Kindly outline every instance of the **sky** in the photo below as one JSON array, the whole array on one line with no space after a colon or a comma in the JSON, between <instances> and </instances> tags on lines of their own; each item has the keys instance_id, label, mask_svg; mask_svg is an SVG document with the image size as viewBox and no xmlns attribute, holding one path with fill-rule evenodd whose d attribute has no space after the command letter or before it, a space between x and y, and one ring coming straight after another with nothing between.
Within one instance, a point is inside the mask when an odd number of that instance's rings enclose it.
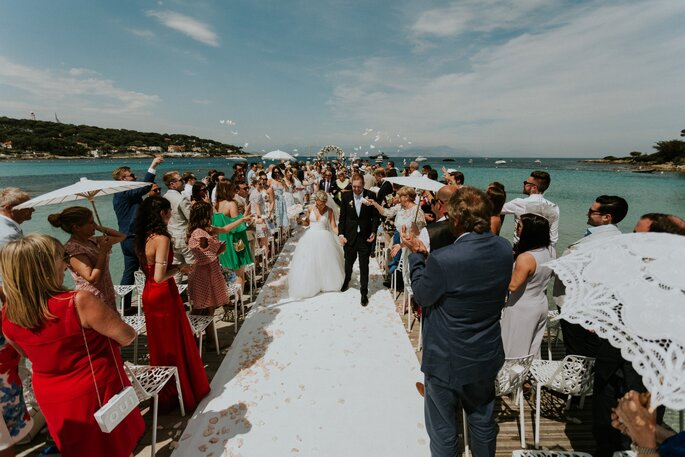
<instances>
[{"instance_id":1,"label":"sky","mask_svg":"<svg viewBox=\"0 0 685 457\"><path fill-rule=\"evenodd\" d=\"M685 0L622 1L466 0L441 2L393 0L234 0L230 1L142 0L1 0L0 5L0 115L53 121L56 113L61 122L167 133L189 134L246 147L247 152L278 149L311 153L323 145L336 144L349 152L398 154L548 157L597 157L626 154L632 151L653 152L654 142L678 138L685 124Z\"/></svg>"}]
</instances>

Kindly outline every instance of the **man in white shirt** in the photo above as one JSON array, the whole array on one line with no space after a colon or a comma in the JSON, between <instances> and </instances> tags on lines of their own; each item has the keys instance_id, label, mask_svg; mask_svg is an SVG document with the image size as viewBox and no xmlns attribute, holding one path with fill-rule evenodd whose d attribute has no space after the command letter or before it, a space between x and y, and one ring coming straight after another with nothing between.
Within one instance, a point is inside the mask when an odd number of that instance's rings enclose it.
<instances>
[{"instance_id":1,"label":"man in white shirt","mask_svg":"<svg viewBox=\"0 0 685 457\"><path fill-rule=\"evenodd\" d=\"M577 249L578 245L602 238L606 238L622 234L616 225L623 220L628 211L628 204L622 197L603 195L597 197L595 201L587 211L587 221L588 227L583 237L572 244L563 252L562 256L566 255ZM591 357L595 357L595 353L598 342L596 335L586 330L580 325L561 320L561 326L566 353ZM557 276L554 283L553 292L553 300L561 309L565 298L565 286Z\"/></svg>"},{"instance_id":2,"label":"man in white shirt","mask_svg":"<svg viewBox=\"0 0 685 457\"><path fill-rule=\"evenodd\" d=\"M186 241L186 235L190 214L191 205L189 200L181 194L184 184L178 171L171 171L164 174L163 179L168 190L163 197L169 201L171 205L172 214L167 227L172 238L174 255L174 264L192 264L194 260L192 253L188 247ZM182 277L182 273L177 273L175 278L178 285Z\"/></svg>"},{"instance_id":3,"label":"man in white shirt","mask_svg":"<svg viewBox=\"0 0 685 457\"><path fill-rule=\"evenodd\" d=\"M30 199L29 194L16 187L7 187L0 190L0 247L12 241L22 238L23 232L19 225L32 218L34 208L18 209L14 208ZM0 298L2 298L2 278L0 275Z\"/></svg>"},{"instance_id":4,"label":"man in white shirt","mask_svg":"<svg viewBox=\"0 0 685 457\"><path fill-rule=\"evenodd\" d=\"M182 192L181 192L184 197L190 200L192 195L192 186L197 182L195 175L191 172L184 172L182 179L184 184L184 188Z\"/></svg>"},{"instance_id":5,"label":"man in white shirt","mask_svg":"<svg viewBox=\"0 0 685 457\"><path fill-rule=\"evenodd\" d=\"M418 162L412 161L409 165L410 176L413 177L421 177L422 175L420 171L419 170L419 166Z\"/></svg>"},{"instance_id":6,"label":"man in white shirt","mask_svg":"<svg viewBox=\"0 0 685 457\"><path fill-rule=\"evenodd\" d=\"M523 183L523 192L529 197L525 198L516 198L504 204L501 214L513 214L515 219L515 223L518 223L521 215L528 213L535 213L547 219L550 224L550 237L552 252L558 240L559 210L558 206L552 202L544 198L543 194L549 187L551 180L550 175L544 171L533 171L529 177ZM518 243L518 237L514 234L513 242Z\"/></svg>"},{"instance_id":7,"label":"man in white shirt","mask_svg":"<svg viewBox=\"0 0 685 457\"><path fill-rule=\"evenodd\" d=\"M253 162L250 166L250 168L248 172L247 173L246 180L248 185L251 185L256 178L257 176L256 171L257 173L257 163Z\"/></svg>"},{"instance_id":8,"label":"man in white shirt","mask_svg":"<svg viewBox=\"0 0 685 457\"><path fill-rule=\"evenodd\" d=\"M28 194L20 189L15 187L0 188L0 247L9 242L23 237L23 233L19 225L24 222L31 219L34 209L29 208L18 210L14 208L30 199Z\"/></svg>"}]
</instances>

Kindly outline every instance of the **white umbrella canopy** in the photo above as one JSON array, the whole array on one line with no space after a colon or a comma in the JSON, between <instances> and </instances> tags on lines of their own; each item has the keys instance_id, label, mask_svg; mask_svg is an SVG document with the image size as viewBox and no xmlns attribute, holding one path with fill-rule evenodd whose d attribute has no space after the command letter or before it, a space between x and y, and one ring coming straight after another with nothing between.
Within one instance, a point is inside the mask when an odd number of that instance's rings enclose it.
<instances>
[{"instance_id":1,"label":"white umbrella canopy","mask_svg":"<svg viewBox=\"0 0 685 457\"><path fill-rule=\"evenodd\" d=\"M99 225L101 225L94 201L95 196L113 194L133 189L150 186L150 182L122 181L108 181L92 180L82 177L79 181L74 184L43 194L16 206L16 209L30 208L61 203L83 199L89 200L93 207Z\"/></svg>"},{"instance_id":2,"label":"white umbrella canopy","mask_svg":"<svg viewBox=\"0 0 685 457\"><path fill-rule=\"evenodd\" d=\"M663 405L676 410L685 410L685 296L685 236L660 233L630 233L577 245L577 249L572 253L547 263L566 285L566 295L559 317L593 331L619 349L626 360L630 361L652 395L651 407Z\"/></svg>"},{"instance_id":3,"label":"white umbrella canopy","mask_svg":"<svg viewBox=\"0 0 685 457\"><path fill-rule=\"evenodd\" d=\"M424 177L388 177L383 180L395 184L412 187L419 189L426 190L436 192L446 184Z\"/></svg>"},{"instance_id":4,"label":"white umbrella canopy","mask_svg":"<svg viewBox=\"0 0 685 457\"><path fill-rule=\"evenodd\" d=\"M273 151L272 151L262 156L263 159L268 160L294 160L295 158L287 152L278 149Z\"/></svg>"}]
</instances>

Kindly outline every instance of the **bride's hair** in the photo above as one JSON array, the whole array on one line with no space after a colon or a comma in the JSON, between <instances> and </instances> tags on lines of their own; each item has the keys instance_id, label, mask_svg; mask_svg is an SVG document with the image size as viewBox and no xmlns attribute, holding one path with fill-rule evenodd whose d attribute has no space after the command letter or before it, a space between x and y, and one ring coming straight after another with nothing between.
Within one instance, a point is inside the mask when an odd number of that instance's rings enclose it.
<instances>
[{"instance_id":1,"label":"bride's hair","mask_svg":"<svg viewBox=\"0 0 685 457\"><path fill-rule=\"evenodd\" d=\"M328 198L328 194L324 191L322 190L320 190L316 192L314 196L314 199L318 201L327 202Z\"/></svg>"}]
</instances>

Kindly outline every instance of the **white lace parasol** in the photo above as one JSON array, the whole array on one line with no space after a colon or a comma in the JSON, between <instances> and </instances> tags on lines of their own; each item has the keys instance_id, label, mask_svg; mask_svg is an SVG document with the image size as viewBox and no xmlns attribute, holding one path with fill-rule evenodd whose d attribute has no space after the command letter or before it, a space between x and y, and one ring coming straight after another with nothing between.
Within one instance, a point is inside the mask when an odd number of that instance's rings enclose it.
<instances>
[{"instance_id":1,"label":"white lace parasol","mask_svg":"<svg viewBox=\"0 0 685 457\"><path fill-rule=\"evenodd\" d=\"M631 362L652 395L652 406L664 405L675 410L685 409L685 237L660 233L630 233L577 245L577 251L546 264L553 269L566 286L566 297L559 317L593 331L621 350L622 356Z\"/></svg>"}]
</instances>

